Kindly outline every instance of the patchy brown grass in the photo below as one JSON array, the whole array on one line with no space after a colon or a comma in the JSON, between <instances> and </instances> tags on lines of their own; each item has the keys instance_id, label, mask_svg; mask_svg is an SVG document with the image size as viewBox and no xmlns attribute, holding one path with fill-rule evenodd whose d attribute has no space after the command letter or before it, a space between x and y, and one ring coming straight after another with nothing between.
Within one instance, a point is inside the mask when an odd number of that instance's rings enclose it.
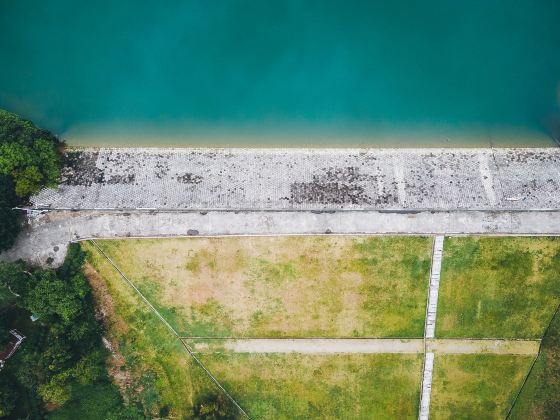
<instances>
[{"instance_id":1,"label":"patchy brown grass","mask_svg":"<svg viewBox=\"0 0 560 420\"><path fill-rule=\"evenodd\" d=\"M432 238L416 237L399 237L294 236L278 237L185 238L181 239L99 241L100 245L124 271L157 306L180 332L187 336L402 336L422 337Z\"/></svg>"}]
</instances>

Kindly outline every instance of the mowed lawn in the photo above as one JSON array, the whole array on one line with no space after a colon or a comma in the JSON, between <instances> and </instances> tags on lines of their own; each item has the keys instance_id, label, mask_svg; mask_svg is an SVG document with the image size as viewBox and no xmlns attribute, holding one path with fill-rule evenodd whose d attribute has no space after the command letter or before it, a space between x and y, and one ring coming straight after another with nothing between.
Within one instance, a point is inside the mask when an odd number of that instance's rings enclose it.
<instances>
[{"instance_id":1,"label":"mowed lawn","mask_svg":"<svg viewBox=\"0 0 560 420\"><path fill-rule=\"evenodd\" d=\"M530 356L492 355L437 355L434 364L430 412L430 419L504 419L524 379L534 359Z\"/></svg>"},{"instance_id":2,"label":"mowed lawn","mask_svg":"<svg viewBox=\"0 0 560 420\"><path fill-rule=\"evenodd\" d=\"M110 240L97 242L103 249L163 314L170 323L184 336L235 337L349 337L368 336L391 337L422 337L430 265L432 237L384 237L300 236L296 237L254 237Z\"/></svg>"},{"instance_id":3,"label":"mowed lawn","mask_svg":"<svg viewBox=\"0 0 560 420\"><path fill-rule=\"evenodd\" d=\"M437 337L499 338L540 338L556 307L560 300L560 238L548 237L452 237L445 240L439 295L436 333Z\"/></svg>"},{"instance_id":4,"label":"mowed lawn","mask_svg":"<svg viewBox=\"0 0 560 420\"><path fill-rule=\"evenodd\" d=\"M237 354L226 354L200 355L201 360L225 385L253 419L416 419L418 415L422 369L422 355L399 355L393 354L359 355Z\"/></svg>"}]
</instances>

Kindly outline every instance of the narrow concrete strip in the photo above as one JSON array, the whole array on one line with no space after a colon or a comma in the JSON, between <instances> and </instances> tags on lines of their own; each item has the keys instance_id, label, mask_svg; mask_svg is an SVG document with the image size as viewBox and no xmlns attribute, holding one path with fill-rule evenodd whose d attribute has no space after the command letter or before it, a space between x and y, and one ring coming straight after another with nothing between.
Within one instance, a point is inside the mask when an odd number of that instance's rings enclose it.
<instances>
[{"instance_id":1,"label":"narrow concrete strip","mask_svg":"<svg viewBox=\"0 0 560 420\"><path fill-rule=\"evenodd\" d=\"M437 308L441 267L441 263L443 251L444 236L435 236L432 252L432 257L426 314L424 333L424 359L421 395L419 417L420 420L429 419L429 414L432 380L432 373L434 361L434 353L427 350L427 340L433 339L435 334L435 327L437 315Z\"/></svg>"},{"instance_id":2,"label":"narrow concrete strip","mask_svg":"<svg viewBox=\"0 0 560 420\"><path fill-rule=\"evenodd\" d=\"M425 338L428 339L434 338L435 332L435 326L437 314L437 307L440 279L440 274L443 250L444 236L436 236L434 242L430 279L429 290L428 304L425 333Z\"/></svg>"},{"instance_id":3,"label":"narrow concrete strip","mask_svg":"<svg viewBox=\"0 0 560 420\"><path fill-rule=\"evenodd\" d=\"M228 351L239 353L305 353L309 354L336 353L361 353L365 354L384 353L424 353L424 339L364 338L256 338L241 339L229 338L224 339L216 338L191 338L183 337L181 339L189 342L194 351L203 353ZM489 339L426 339L426 351L430 353L445 354L500 354L533 355L537 354L540 342L539 340L511 340Z\"/></svg>"},{"instance_id":4,"label":"narrow concrete strip","mask_svg":"<svg viewBox=\"0 0 560 420\"><path fill-rule=\"evenodd\" d=\"M436 339L432 340L427 340L426 345L427 352L432 352L440 354L488 354L537 355L539 348L540 340L504 340L482 339Z\"/></svg>"},{"instance_id":5,"label":"narrow concrete strip","mask_svg":"<svg viewBox=\"0 0 560 420\"><path fill-rule=\"evenodd\" d=\"M219 340L215 343L205 342L195 342L192 347L197 351L214 351L218 348L228 351L240 353L308 353L317 354L340 353L361 353L365 354L382 353L421 353L423 349L423 339L344 339L312 338L314 339L241 339Z\"/></svg>"},{"instance_id":6,"label":"narrow concrete strip","mask_svg":"<svg viewBox=\"0 0 560 420\"><path fill-rule=\"evenodd\" d=\"M421 399L419 416L419 420L428 420L429 418L430 405L432 382L433 371L434 363L434 353L428 351L425 356L423 375L422 382Z\"/></svg>"}]
</instances>

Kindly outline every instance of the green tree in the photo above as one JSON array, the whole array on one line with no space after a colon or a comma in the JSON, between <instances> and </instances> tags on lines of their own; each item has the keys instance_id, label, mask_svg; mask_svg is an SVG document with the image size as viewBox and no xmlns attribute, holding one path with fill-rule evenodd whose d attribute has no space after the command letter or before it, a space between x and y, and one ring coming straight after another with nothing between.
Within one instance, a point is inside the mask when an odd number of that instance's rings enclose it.
<instances>
[{"instance_id":1,"label":"green tree","mask_svg":"<svg viewBox=\"0 0 560 420\"><path fill-rule=\"evenodd\" d=\"M7 345L10 340L9 328L0 321L0 352L4 350L5 346Z\"/></svg>"},{"instance_id":2,"label":"green tree","mask_svg":"<svg viewBox=\"0 0 560 420\"><path fill-rule=\"evenodd\" d=\"M60 318L64 323L68 324L79 314L83 307L80 298L71 285L59 278L54 270L47 270L34 273L33 278L34 285L24 298L24 302L26 309L43 317L50 317L55 316Z\"/></svg>"},{"instance_id":3,"label":"green tree","mask_svg":"<svg viewBox=\"0 0 560 420\"><path fill-rule=\"evenodd\" d=\"M38 390L39 394L45 402L60 406L67 402L71 397L70 371L63 371L63 372L54 376L46 383L39 386Z\"/></svg>"},{"instance_id":4,"label":"green tree","mask_svg":"<svg viewBox=\"0 0 560 420\"><path fill-rule=\"evenodd\" d=\"M90 419L104 418L110 420L143 418L141 411L136 406L126 406L117 388L109 380L105 361L108 355L101 342L101 327L95 319L92 292L83 271L85 255L78 244L71 244L63 265L56 270L43 270L29 266L22 261L12 263L0 262L0 290L12 290L21 296L16 297L10 292L0 304L8 302L11 308L22 313L23 318L27 320L30 312L36 312L41 316L39 321L25 328L26 340L15 356L14 363L10 363L2 374L7 374L16 393L15 398L23 402L28 418L45 418L45 403L55 405L57 409L48 413L48 418L71 419L77 418ZM12 409L11 399L6 396L2 409L7 412Z\"/></svg>"},{"instance_id":5,"label":"green tree","mask_svg":"<svg viewBox=\"0 0 560 420\"><path fill-rule=\"evenodd\" d=\"M0 417L3 417L9 415L15 407L16 401L17 396L15 391L13 390L13 386L4 379L0 380Z\"/></svg>"},{"instance_id":6,"label":"green tree","mask_svg":"<svg viewBox=\"0 0 560 420\"><path fill-rule=\"evenodd\" d=\"M26 128L17 135L5 135L1 137L7 130L2 130L2 126L6 126L6 119L13 123L12 118L6 118L6 111L0 111L0 174L12 177L15 183L15 189L17 196L23 199L36 192L44 186L55 186L60 173L60 158L58 150L61 143L52 135L46 138L44 132L33 130L28 134ZM25 121L20 119L20 123L26 127Z\"/></svg>"},{"instance_id":7,"label":"green tree","mask_svg":"<svg viewBox=\"0 0 560 420\"><path fill-rule=\"evenodd\" d=\"M20 229L17 214L12 208L25 202L32 194L36 193L43 187L55 187L60 174L62 143L53 135L46 130L36 127L32 123L4 110L0 110L0 251L7 249L12 246Z\"/></svg>"},{"instance_id":8,"label":"green tree","mask_svg":"<svg viewBox=\"0 0 560 420\"><path fill-rule=\"evenodd\" d=\"M19 232L20 228L18 221L18 215L12 208L16 206L17 202L17 199L15 195L15 186L10 176L2 175L0 173L0 251L10 248L13 244Z\"/></svg>"},{"instance_id":9,"label":"green tree","mask_svg":"<svg viewBox=\"0 0 560 420\"><path fill-rule=\"evenodd\" d=\"M0 286L10 290L9 294L13 297L13 293L20 294L20 295L24 293L28 286L28 282L32 275L27 269L26 263L21 260L14 262L8 262L0 261Z\"/></svg>"}]
</instances>

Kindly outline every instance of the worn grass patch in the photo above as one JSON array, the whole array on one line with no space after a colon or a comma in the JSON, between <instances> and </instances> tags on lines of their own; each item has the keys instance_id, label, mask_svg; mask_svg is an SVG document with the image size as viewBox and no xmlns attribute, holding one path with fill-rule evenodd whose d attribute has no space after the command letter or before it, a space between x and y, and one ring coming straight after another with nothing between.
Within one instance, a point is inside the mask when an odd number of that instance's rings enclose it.
<instances>
[{"instance_id":1,"label":"worn grass patch","mask_svg":"<svg viewBox=\"0 0 560 420\"><path fill-rule=\"evenodd\" d=\"M560 238L550 237L452 237L445 240L439 295L436 337L468 337L473 338L484 337L507 338L540 338L560 298Z\"/></svg>"},{"instance_id":2,"label":"worn grass patch","mask_svg":"<svg viewBox=\"0 0 560 420\"><path fill-rule=\"evenodd\" d=\"M146 418L162 417L183 418L192 418L193 403L199 394L214 388L208 379L192 361L180 343L172 335L162 323L146 306L128 284L125 283L113 267L91 245L86 243L82 247L90 252L89 259L90 265L86 266L86 273L94 289L97 307L103 317L107 330L107 338L111 344L112 354L108 361L110 375L127 401L140 404L144 407Z\"/></svg>"},{"instance_id":3,"label":"worn grass patch","mask_svg":"<svg viewBox=\"0 0 560 420\"><path fill-rule=\"evenodd\" d=\"M422 355L395 355L391 354L369 355L322 355L220 354L208 355L200 355L203 361L222 381L253 419L413 419L417 417L418 411L422 363Z\"/></svg>"},{"instance_id":4,"label":"worn grass patch","mask_svg":"<svg viewBox=\"0 0 560 420\"><path fill-rule=\"evenodd\" d=\"M98 241L100 245L183 336L288 337L328 336L333 337L368 336L399 337L422 337L423 331L432 239L425 237L380 237L303 236L299 237L251 237L124 240Z\"/></svg>"},{"instance_id":5,"label":"worn grass patch","mask_svg":"<svg viewBox=\"0 0 560 420\"><path fill-rule=\"evenodd\" d=\"M523 380L533 360L532 356L490 355L437 355L435 359L433 377L430 413L431 419L503 419L507 413Z\"/></svg>"}]
</instances>

